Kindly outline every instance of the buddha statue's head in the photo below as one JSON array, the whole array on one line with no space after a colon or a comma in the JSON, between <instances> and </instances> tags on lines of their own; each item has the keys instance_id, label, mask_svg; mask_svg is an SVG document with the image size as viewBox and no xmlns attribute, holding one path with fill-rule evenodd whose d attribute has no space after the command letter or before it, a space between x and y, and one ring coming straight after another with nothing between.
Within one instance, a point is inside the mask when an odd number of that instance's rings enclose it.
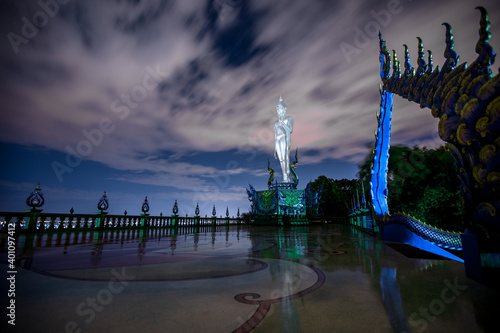
<instances>
[{"instance_id":1,"label":"buddha statue's head","mask_svg":"<svg viewBox=\"0 0 500 333\"><path fill-rule=\"evenodd\" d=\"M276 106L277 112L279 116L280 117L284 117L286 115L287 107L285 103L283 101L282 97L280 96L279 102Z\"/></svg>"}]
</instances>

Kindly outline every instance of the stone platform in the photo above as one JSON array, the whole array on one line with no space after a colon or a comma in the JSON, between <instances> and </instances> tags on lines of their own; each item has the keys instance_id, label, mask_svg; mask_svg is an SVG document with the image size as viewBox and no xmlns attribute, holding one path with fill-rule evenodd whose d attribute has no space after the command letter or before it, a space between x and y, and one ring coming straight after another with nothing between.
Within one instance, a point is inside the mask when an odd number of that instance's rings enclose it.
<instances>
[{"instance_id":1,"label":"stone platform","mask_svg":"<svg viewBox=\"0 0 500 333\"><path fill-rule=\"evenodd\" d=\"M16 326L2 331L31 332L208 332L445 332L483 332L498 326L499 293L466 277L462 263L440 257L429 259L400 252L390 247L384 242L349 225L329 225L280 228L273 227L229 226L190 228L93 232L64 232L60 241L56 234L19 235L16 246ZM0 243L0 269L7 271L7 241ZM4 314L2 327L7 327L7 318Z\"/></svg>"},{"instance_id":2,"label":"stone platform","mask_svg":"<svg viewBox=\"0 0 500 333\"><path fill-rule=\"evenodd\" d=\"M268 190L256 191L250 186L251 190L247 192L252 205L252 220L254 224L277 225L297 225L308 224L307 214L307 191L298 189L294 183L274 183L269 186Z\"/></svg>"}]
</instances>

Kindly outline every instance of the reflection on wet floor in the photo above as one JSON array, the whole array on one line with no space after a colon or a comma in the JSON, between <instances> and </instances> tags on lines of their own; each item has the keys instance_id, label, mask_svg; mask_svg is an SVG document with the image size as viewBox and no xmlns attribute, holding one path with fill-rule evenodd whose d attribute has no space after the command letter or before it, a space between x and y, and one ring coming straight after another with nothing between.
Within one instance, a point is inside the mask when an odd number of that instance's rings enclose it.
<instances>
[{"instance_id":1,"label":"reflection on wet floor","mask_svg":"<svg viewBox=\"0 0 500 333\"><path fill-rule=\"evenodd\" d=\"M68 233L54 233L22 235L17 239L17 327L22 331L32 331L33 327L46 332L136 332L141 329L153 332L332 332L441 332L445 331L468 332L488 331L495 322L494 317L499 312L498 293L465 277L463 264L449 260L408 257L372 236L348 225L325 225L294 227L263 227L233 226ZM5 240L2 235L0 247L3 253L7 252Z\"/></svg>"}]
</instances>

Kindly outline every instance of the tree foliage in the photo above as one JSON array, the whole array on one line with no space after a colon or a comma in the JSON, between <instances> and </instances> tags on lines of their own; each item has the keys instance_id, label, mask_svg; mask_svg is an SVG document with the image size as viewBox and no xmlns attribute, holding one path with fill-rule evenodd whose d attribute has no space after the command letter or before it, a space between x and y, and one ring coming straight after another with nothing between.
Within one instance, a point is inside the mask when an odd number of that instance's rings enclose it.
<instances>
[{"instance_id":1,"label":"tree foliage","mask_svg":"<svg viewBox=\"0 0 500 333\"><path fill-rule=\"evenodd\" d=\"M392 146L389 152L388 188L389 192L388 197L389 208L391 212L403 212L419 219L429 224L443 229L463 231L465 225L462 202L460 194L460 185L453 159L450 152L444 147L436 149L429 149L416 147ZM359 166L358 176L361 180L369 182L373 157L371 152Z\"/></svg>"},{"instance_id":2,"label":"tree foliage","mask_svg":"<svg viewBox=\"0 0 500 333\"><path fill-rule=\"evenodd\" d=\"M322 175L311 183L311 189L316 190L322 188L322 194L319 203L320 211L323 216L334 217L345 217L348 213L348 207L350 206L351 200L356 194L356 188L361 189L358 180L354 179L342 179L338 180L327 178L326 176Z\"/></svg>"}]
</instances>

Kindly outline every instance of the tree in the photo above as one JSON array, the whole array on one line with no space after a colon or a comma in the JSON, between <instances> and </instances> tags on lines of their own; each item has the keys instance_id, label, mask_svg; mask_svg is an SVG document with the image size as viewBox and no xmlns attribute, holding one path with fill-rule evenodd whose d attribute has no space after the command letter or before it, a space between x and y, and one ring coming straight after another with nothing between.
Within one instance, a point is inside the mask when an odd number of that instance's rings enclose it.
<instances>
[{"instance_id":1,"label":"tree","mask_svg":"<svg viewBox=\"0 0 500 333\"><path fill-rule=\"evenodd\" d=\"M358 180L354 179L344 179L336 180L325 177L323 174L311 183L311 189L314 190L322 189L319 204L320 210L323 216L334 217L345 217L348 213L348 207L350 206L351 200L356 194L356 188L360 187Z\"/></svg>"},{"instance_id":2,"label":"tree","mask_svg":"<svg viewBox=\"0 0 500 333\"><path fill-rule=\"evenodd\" d=\"M444 146L437 149L429 149L416 147L392 146L389 152L388 193L388 203L391 212L403 212L413 216L427 223L440 228L452 230L463 230L465 225L463 215L463 208L460 195L459 180L451 153ZM371 167L373 159L373 152L367 156L359 167L358 177L365 182L371 178Z\"/></svg>"}]
</instances>

